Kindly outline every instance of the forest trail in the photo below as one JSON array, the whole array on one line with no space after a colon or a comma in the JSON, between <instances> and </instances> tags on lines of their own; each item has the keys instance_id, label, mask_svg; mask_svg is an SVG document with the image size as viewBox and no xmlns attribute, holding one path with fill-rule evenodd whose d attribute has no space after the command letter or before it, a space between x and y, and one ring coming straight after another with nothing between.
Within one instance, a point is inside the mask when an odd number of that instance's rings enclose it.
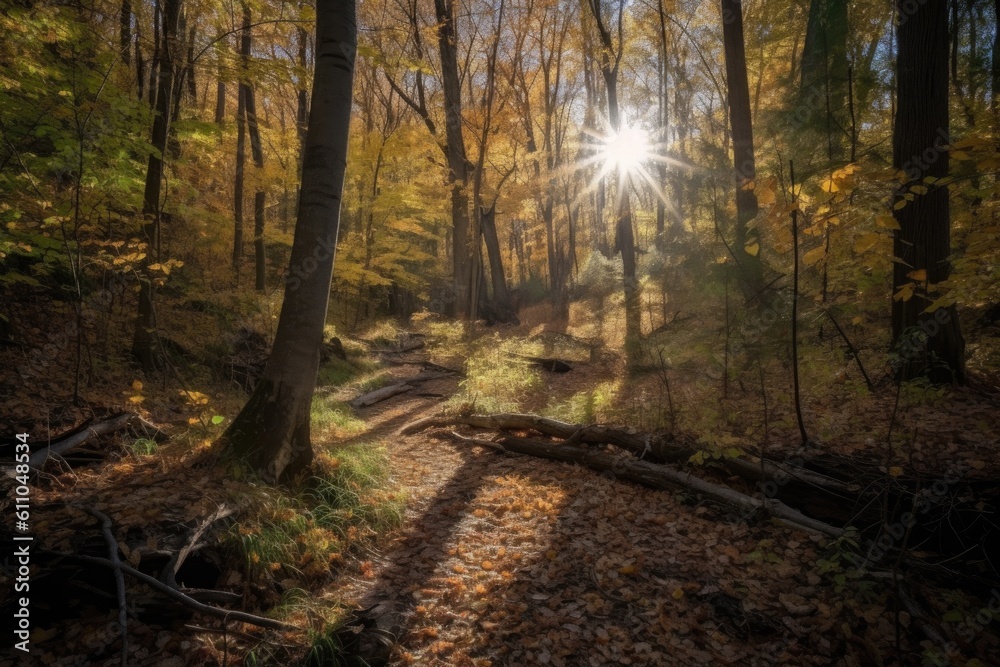
<instances>
[{"instance_id":1,"label":"forest trail","mask_svg":"<svg viewBox=\"0 0 1000 667\"><path fill-rule=\"evenodd\" d=\"M445 665L558 665L834 664L833 644L841 642L829 631L845 622L845 608L815 570L817 537L763 524L753 525L703 506L685 506L676 495L619 482L580 467L501 454L483 447L461 445L427 434L395 436L399 426L437 411L437 402L411 392L357 412L371 428L351 441L379 441L391 455L392 485L406 492L409 501L403 526L383 543L380 554L367 554L348 564L321 596L333 604L388 605L404 632L390 664ZM873 605L870 624L858 629L862 641L874 645L890 639L893 628L879 617L884 609ZM423 391L443 394L457 387L454 377L428 383Z\"/></svg>"}]
</instances>

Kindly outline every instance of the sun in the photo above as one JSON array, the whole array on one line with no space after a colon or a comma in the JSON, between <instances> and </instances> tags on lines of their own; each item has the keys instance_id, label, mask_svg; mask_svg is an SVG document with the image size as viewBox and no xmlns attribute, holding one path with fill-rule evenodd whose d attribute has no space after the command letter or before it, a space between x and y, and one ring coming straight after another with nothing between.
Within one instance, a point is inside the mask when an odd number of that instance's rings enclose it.
<instances>
[{"instance_id":1,"label":"sun","mask_svg":"<svg viewBox=\"0 0 1000 667\"><path fill-rule=\"evenodd\" d=\"M642 128L625 126L618 132L604 138L601 145L599 157L603 164L603 171L608 172L618 171L623 176L637 174L644 170L644 166L651 157L651 147L647 133Z\"/></svg>"}]
</instances>

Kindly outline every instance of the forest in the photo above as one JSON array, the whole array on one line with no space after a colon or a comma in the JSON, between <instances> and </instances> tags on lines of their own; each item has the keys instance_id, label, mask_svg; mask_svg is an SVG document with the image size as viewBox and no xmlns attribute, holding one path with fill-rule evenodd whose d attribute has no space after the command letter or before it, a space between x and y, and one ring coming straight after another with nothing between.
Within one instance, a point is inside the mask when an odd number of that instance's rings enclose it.
<instances>
[{"instance_id":1,"label":"forest","mask_svg":"<svg viewBox=\"0 0 1000 667\"><path fill-rule=\"evenodd\" d=\"M0 665L594 667L608 665L983 666L1000 664L1000 242L1000 0L0 0L0 515L0 607L11 625Z\"/></svg>"}]
</instances>

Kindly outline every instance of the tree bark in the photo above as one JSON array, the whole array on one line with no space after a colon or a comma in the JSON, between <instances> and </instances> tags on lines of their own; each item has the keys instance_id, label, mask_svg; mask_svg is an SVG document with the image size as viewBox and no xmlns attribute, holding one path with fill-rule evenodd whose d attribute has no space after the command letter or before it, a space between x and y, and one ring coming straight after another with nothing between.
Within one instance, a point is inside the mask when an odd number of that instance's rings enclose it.
<instances>
[{"instance_id":1,"label":"tree bark","mask_svg":"<svg viewBox=\"0 0 1000 667\"><path fill-rule=\"evenodd\" d=\"M247 462L267 481L285 480L301 471L313 460L310 438L310 410L320 358L333 268L346 164L356 47L356 6L354 0L319 0L317 7L317 53L298 214L284 299L273 348L261 379L249 401L221 438L228 453Z\"/></svg>"},{"instance_id":2,"label":"tree bark","mask_svg":"<svg viewBox=\"0 0 1000 667\"><path fill-rule=\"evenodd\" d=\"M741 269L742 286L748 295L756 294L763 282L758 233L748 230L748 223L758 215L758 203L753 187L756 176L752 116L746 65L744 33L741 0L721 0L724 44L728 90L727 94L731 129L732 133L737 216L734 247ZM747 246L758 245L756 253L747 252Z\"/></svg>"},{"instance_id":3,"label":"tree bark","mask_svg":"<svg viewBox=\"0 0 1000 667\"><path fill-rule=\"evenodd\" d=\"M131 30L131 24L132 10L130 0L122 0L120 12L120 21L119 44L122 61L126 66L130 66L131 62L131 43L132 39Z\"/></svg>"},{"instance_id":4,"label":"tree bark","mask_svg":"<svg viewBox=\"0 0 1000 667\"><path fill-rule=\"evenodd\" d=\"M488 209L481 209L481 229L490 264L494 301L498 309L505 311L499 313L504 321L516 321L516 317L511 306L510 294L506 280L500 246L495 221L495 204Z\"/></svg>"},{"instance_id":5,"label":"tree bark","mask_svg":"<svg viewBox=\"0 0 1000 667\"><path fill-rule=\"evenodd\" d=\"M926 194L912 193L909 186L921 184L926 177L942 178L948 174L949 112L948 0L928 0L907 15L898 27L897 84L897 110L893 139L893 167L906 173L908 181L896 192L896 201L902 203L904 196L913 199L893 212L900 227L895 233L893 253L903 261L894 263L892 314L893 339L898 351L897 379L906 380L925 374L933 381L965 383L964 343L955 306L941 308L931 313L923 312L934 297L927 293L927 286L942 283L949 276L950 230L948 186L932 184ZM911 298L901 298L900 290L909 283L917 283ZM898 11L911 8L904 0L899 0Z\"/></svg>"},{"instance_id":6,"label":"tree bark","mask_svg":"<svg viewBox=\"0 0 1000 667\"><path fill-rule=\"evenodd\" d=\"M239 284L243 252L243 233L244 223L243 219L245 168L246 97L246 87L240 82L238 88L237 127L237 136L234 183L234 241L232 257L232 269L237 285Z\"/></svg>"},{"instance_id":7,"label":"tree bark","mask_svg":"<svg viewBox=\"0 0 1000 667\"><path fill-rule=\"evenodd\" d=\"M461 89L457 57L457 38L454 16L454 8L451 0L434 0L435 11L445 110L445 129L447 160L450 173L453 232L453 286L457 317L475 318L476 313L469 310L473 300L471 280L473 259L469 236L470 221L468 188L470 181L469 167L462 128L462 112Z\"/></svg>"},{"instance_id":8,"label":"tree bark","mask_svg":"<svg viewBox=\"0 0 1000 667\"><path fill-rule=\"evenodd\" d=\"M262 188L262 173L264 166L264 161L255 100L255 90L248 80L240 83L244 101L246 122L249 133L252 156L256 171L254 205L254 245L255 267L255 289L262 293L266 287L266 262L264 238L265 220L266 193ZM245 64L249 60L251 49L251 36L250 29L251 19L249 7L245 2L243 8L243 55Z\"/></svg>"},{"instance_id":9,"label":"tree bark","mask_svg":"<svg viewBox=\"0 0 1000 667\"><path fill-rule=\"evenodd\" d=\"M806 36L803 48L801 64L801 83L799 93L799 108L811 111L803 120L807 129L811 129L825 137L828 161L832 163L843 162L847 157L847 144L849 121L846 112L848 73L847 43L848 21L848 0L811 0ZM816 100L825 100L825 104L816 105Z\"/></svg>"},{"instance_id":10,"label":"tree bark","mask_svg":"<svg viewBox=\"0 0 1000 667\"><path fill-rule=\"evenodd\" d=\"M143 202L143 216L145 220L142 231L146 249L138 300L138 310L132 346L132 354L145 370L157 370L163 367L163 360L155 330L154 287L146 269L159 254L159 235L161 220L160 205L164 158L167 152L167 145L173 84L173 72L177 30L182 0L163 0L163 39L158 41L161 52L158 56L159 72L155 115L151 136L151 143L154 149L148 159Z\"/></svg>"}]
</instances>

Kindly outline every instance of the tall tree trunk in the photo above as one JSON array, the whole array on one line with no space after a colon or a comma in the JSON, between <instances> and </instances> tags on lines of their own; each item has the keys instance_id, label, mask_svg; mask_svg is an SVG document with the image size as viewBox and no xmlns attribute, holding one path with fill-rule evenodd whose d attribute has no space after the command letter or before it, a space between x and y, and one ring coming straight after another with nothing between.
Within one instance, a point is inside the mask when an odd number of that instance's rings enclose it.
<instances>
[{"instance_id":1,"label":"tall tree trunk","mask_svg":"<svg viewBox=\"0 0 1000 667\"><path fill-rule=\"evenodd\" d=\"M263 189L263 175L264 161L255 102L255 92L252 86L246 84L245 95L246 114L251 146L251 151L256 171L255 182L257 186L254 198L254 238L255 260L255 290L262 292L266 289L266 263L264 237L266 193Z\"/></svg>"},{"instance_id":2,"label":"tall tree trunk","mask_svg":"<svg viewBox=\"0 0 1000 667\"><path fill-rule=\"evenodd\" d=\"M145 99L145 64L142 53L141 42L141 29L137 21L135 43L135 61L137 92L137 97L140 102Z\"/></svg>"},{"instance_id":3,"label":"tall tree trunk","mask_svg":"<svg viewBox=\"0 0 1000 667\"><path fill-rule=\"evenodd\" d=\"M310 438L310 410L318 370L329 297L346 165L356 43L356 9L354 0L317 0L317 54L310 116L303 165L301 196L284 298L272 353L252 397L221 438L228 453L252 466L266 481L286 480L303 470L314 458Z\"/></svg>"},{"instance_id":4,"label":"tall tree trunk","mask_svg":"<svg viewBox=\"0 0 1000 667\"><path fill-rule=\"evenodd\" d=\"M122 0L120 12L120 21L119 44L122 61L126 66L130 66L131 62L131 43L132 39L131 28L131 22L132 10L130 0Z\"/></svg>"},{"instance_id":5,"label":"tall tree trunk","mask_svg":"<svg viewBox=\"0 0 1000 667\"><path fill-rule=\"evenodd\" d=\"M156 96L158 90L157 81L157 77L160 67L161 47L161 30L163 22L161 20L161 9L165 17L166 12L166 8L161 0L154 0L153 5L153 34L154 38L153 51L153 58L150 67L149 81L148 85L149 103L151 107L156 108L158 105Z\"/></svg>"},{"instance_id":6,"label":"tall tree trunk","mask_svg":"<svg viewBox=\"0 0 1000 667\"><path fill-rule=\"evenodd\" d=\"M812 111L803 120L805 129L813 130L812 138L824 137L829 163L843 162L846 158L849 121L846 111L848 72L847 43L848 21L848 0L812 0L809 12L808 23L801 64L801 83L799 93L799 108ZM825 100L824 104L816 104L816 100Z\"/></svg>"},{"instance_id":7,"label":"tall tree trunk","mask_svg":"<svg viewBox=\"0 0 1000 667\"><path fill-rule=\"evenodd\" d=\"M243 62L243 79L240 83L240 92L244 116L250 139L251 151L256 171L254 181L257 187L254 198L254 244L255 266L255 290L263 292L266 286L266 264L264 238L266 193L262 188L262 171L264 167L264 161L255 101L255 91L248 79L247 67L252 49L251 20L249 5L243 1L243 22L241 38L241 54ZM243 146L238 146L238 170L243 172ZM243 125L241 121L238 136L238 145L242 141ZM243 182L239 184L242 197ZM242 208L241 199L237 205ZM242 211L239 218L242 225Z\"/></svg>"},{"instance_id":8,"label":"tall tree trunk","mask_svg":"<svg viewBox=\"0 0 1000 667\"><path fill-rule=\"evenodd\" d=\"M894 296L892 304L893 338L900 356L898 379L907 380L926 373L934 382L965 382L964 344L955 307L941 308L932 313L925 313L927 284L939 284L948 279L950 244L949 194L947 186L934 186L925 194L915 194L913 200L893 213L900 227L895 234L893 254L902 260L894 263ZM897 86L897 109L893 140L893 166L907 174L910 181L897 192L897 202L927 176L941 178L948 174L949 157L945 146L949 141L948 0L927 0L898 25ZM898 295L903 286L917 282L912 298L905 299ZM898 0L898 10L911 9L905 0Z\"/></svg>"},{"instance_id":9,"label":"tall tree trunk","mask_svg":"<svg viewBox=\"0 0 1000 667\"><path fill-rule=\"evenodd\" d=\"M741 0L721 0L722 10L724 47L728 88L728 105L733 144L737 214L734 249L738 256L744 290L749 295L756 293L762 284L762 265L759 259L759 235L754 231L748 231L748 223L758 215L758 202L753 189L756 172L751 108L747 73ZM748 252L747 247L757 246L757 253Z\"/></svg>"},{"instance_id":10,"label":"tall tree trunk","mask_svg":"<svg viewBox=\"0 0 1000 667\"><path fill-rule=\"evenodd\" d=\"M138 309L132 346L132 354L145 370L156 370L162 368L163 361L155 330L154 286L148 274L148 268L159 255L159 239L161 219L160 205L164 157L167 153L167 145L173 84L173 71L177 30L181 4L181 0L163 0L163 39L159 42L162 53L158 54L159 70L156 112L151 135L151 143L154 149L148 159L144 193L143 216L145 220L142 232L147 246L138 298Z\"/></svg>"},{"instance_id":11,"label":"tall tree trunk","mask_svg":"<svg viewBox=\"0 0 1000 667\"><path fill-rule=\"evenodd\" d=\"M505 276L501 251L495 221L495 204L488 209L481 209L481 228L490 264L494 300L498 309L506 311L498 313L502 321L517 321L511 305L510 294Z\"/></svg>"},{"instance_id":12,"label":"tall tree trunk","mask_svg":"<svg viewBox=\"0 0 1000 667\"><path fill-rule=\"evenodd\" d=\"M215 116L215 124L220 125L224 122L225 116L226 94L226 83L221 77L221 71L220 73L220 77L217 82Z\"/></svg>"},{"instance_id":13,"label":"tall tree trunk","mask_svg":"<svg viewBox=\"0 0 1000 667\"><path fill-rule=\"evenodd\" d=\"M457 56L457 37L454 18L454 8L451 0L434 0L441 70L442 86L444 95L447 161L450 173L453 229L453 286L456 309L455 316L473 318L477 314L469 310L476 297L471 288L473 258L469 235L470 228L468 187L470 182L469 166L462 129L462 115L461 84L459 76Z\"/></svg>"},{"instance_id":14,"label":"tall tree trunk","mask_svg":"<svg viewBox=\"0 0 1000 667\"><path fill-rule=\"evenodd\" d=\"M193 106L197 101L197 87L195 78L194 59L195 59L194 48L196 36L196 26L192 26L189 31L188 36L188 45L186 59L185 74L187 85L187 91Z\"/></svg>"},{"instance_id":15,"label":"tall tree trunk","mask_svg":"<svg viewBox=\"0 0 1000 667\"><path fill-rule=\"evenodd\" d=\"M246 118L246 88L241 82L238 86L237 134L234 187L234 241L232 257L232 268L237 285L239 285L243 253L243 233L244 223L243 219L245 168L245 140Z\"/></svg>"}]
</instances>

